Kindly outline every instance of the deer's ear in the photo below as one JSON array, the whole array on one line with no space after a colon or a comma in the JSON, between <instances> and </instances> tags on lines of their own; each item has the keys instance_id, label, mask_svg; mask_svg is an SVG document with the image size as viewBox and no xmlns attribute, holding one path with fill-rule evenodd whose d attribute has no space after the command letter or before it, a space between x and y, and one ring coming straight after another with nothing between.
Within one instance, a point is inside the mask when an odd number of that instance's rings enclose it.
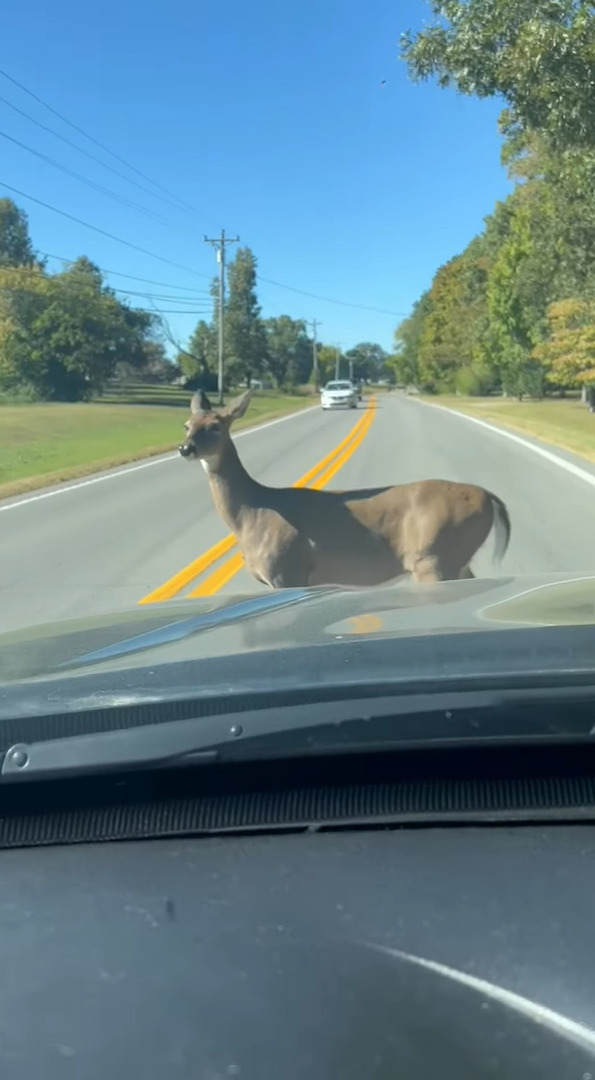
<instances>
[{"instance_id":1,"label":"deer's ear","mask_svg":"<svg viewBox=\"0 0 595 1080\"><path fill-rule=\"evenodd\" d=\"M252 396L252 390L250 389L243 394L229 403L224 410L224 415L228 417L232 422L242 417L246 412Z\"/></svg>"},{"instance_id":2,"label":"deer's ear","mask_svg":"<svg viewBox=\"0 0 595 1080\"><path fill-rule=\"evenodd\" d=\"M191 410L192 414L195 414L203 412L211 412L212 408L211 404L207 396L203 390L198 390L194 395L191 401Z\"/></svg>"}]
</instances>

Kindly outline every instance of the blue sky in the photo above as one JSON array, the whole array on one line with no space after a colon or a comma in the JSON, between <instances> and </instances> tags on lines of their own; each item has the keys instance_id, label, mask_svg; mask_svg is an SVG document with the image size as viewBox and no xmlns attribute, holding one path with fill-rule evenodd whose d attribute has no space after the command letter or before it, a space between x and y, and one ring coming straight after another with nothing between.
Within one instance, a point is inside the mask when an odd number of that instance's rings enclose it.
<instances>
[{"instance_id":1,"label":"blue sky","mask_svg":"<svg viewBox=\"0 0 595 1080\"><path fill-rule=\"evenodd\" d=\"M320 321L320 338L347 348L361 340L375 340L390 349L395 326L430 281L436 268L461 249L481 229L483 218L511 187L499 162L498 103L468 100L430 85L413 85L397 55L400 32L421 26L430 14L424 0L318 0L203 3L187 0L132 0L88 6L68 0L54 6L33 0L10 5L3 14L3 70L142 173L141 177L61 121L1 76L0 96L145 188L141 190L36 126L0 99L0 130L137 205L125 205L59 171L4 138L0 138L0 180L163 258L165 263L105 237L5 189L28 212L34 245L41 251L72 259L83 253L107 269L160 282L153 285L109 275L115 288L152 292L159 300L129 297L141 305L193 312L167 315L175 335L183 342L207 305L206 292L215 267L214 253L202 240L224 228L254 250L261 277L259 293L264 315L286 314ZM171 205L155 196L163 195L146 176L193 209ZM376 307L395 314L374 313L348 304Z\"/></svg>"}]
</instances>

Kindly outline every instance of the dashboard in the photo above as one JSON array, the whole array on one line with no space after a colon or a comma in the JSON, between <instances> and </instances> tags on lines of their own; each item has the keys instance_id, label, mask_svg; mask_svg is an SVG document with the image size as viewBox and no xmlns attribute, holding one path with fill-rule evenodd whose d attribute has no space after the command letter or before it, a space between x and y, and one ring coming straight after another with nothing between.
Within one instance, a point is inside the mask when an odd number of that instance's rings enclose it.
<instances>
[{"instance_id":1,"label":"dashboard","mask_svg":"<svg viewBox=\"0 0 595 1080\"><path fill-rule=\"evenodd\" d=\"M5 1080L63 1080L68 1077L209 1080L396 1079L479 1078L590 1080L595 1074L595 969L591 950L595 885L595 826L585 822L352 829L150 839L22 847L0 851L0 1060Z\"/></svg>"}]
</instances>

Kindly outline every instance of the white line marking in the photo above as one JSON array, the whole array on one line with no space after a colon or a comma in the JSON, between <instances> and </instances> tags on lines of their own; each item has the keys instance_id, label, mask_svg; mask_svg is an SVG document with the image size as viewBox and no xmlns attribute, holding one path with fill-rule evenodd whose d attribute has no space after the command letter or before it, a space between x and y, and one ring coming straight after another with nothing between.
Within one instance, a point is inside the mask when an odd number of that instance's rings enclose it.
<instances>
[{"instance_id":1,"label":"white line marking","mask_svg":"<svg viewBox=\"0 0 595 1080\"><path fill-rule=\"evenodd\" d=\"M496 984L443 964L394 949L373 945L374 949L414 965L433 972L476 991L483 996L505 1006L578 1045L593 1052L595 1048L595 1031L588 1027L560 1013Z\"/></svg>"},{"instance_id":2,"label":"white line marking","mask_svg":"<svg viewBox=\"0 0 595 1080\"><path fill-rule=\"evenodd\" d=\"M440 405L428 402L420 402L415 403L440 409L445 413L462 418L478 425L492 432L502 436L533 452L539 456L563 469L595 488L595 475L565 459L498 425Z\"/></svg>"},{"instance_id":3,"label":"white line marking","mask_svg":"<svg viewBox=\"0 0 595 1080\"><path fill-rule=\"evenodd\" d=\"M160 456L142 463L119 469L102 476L94 477L66 486L56 488L52 490L29 496L16 502L0 506L0 512L8 511L58 495L74 491L109 480L124 476L157 465L178 459L178 453L165 456ZM259 432L269 427L305 414L315 410L319 406L312 406L302 410L259 424L236 434L234 439Z\"/></svg>"}]
</instances>

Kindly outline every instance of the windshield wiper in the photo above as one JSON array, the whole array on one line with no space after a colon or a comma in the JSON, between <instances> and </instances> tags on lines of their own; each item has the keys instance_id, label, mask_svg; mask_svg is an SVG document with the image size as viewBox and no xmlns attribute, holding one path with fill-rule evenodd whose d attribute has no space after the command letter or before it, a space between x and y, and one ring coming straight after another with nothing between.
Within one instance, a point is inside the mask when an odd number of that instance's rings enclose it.
<instances>
[{"instance_id":1,"label":"windshield wiper","mask_svg":"<svg viewBox=\"0 0 595 1080\"><path fill-rule=\"evenodd\" d=\"M335 700L241 710L230 701L229 710L215 715L167 721L168 703L163 703L164 722L13 745L6 752L0 774L2 782L51 779L56 777L250 761L437 747L591 741L595 728L595 686L570 686L538 689L447 691L363 697L353 700Z\"/></svg>"},{"instance_id":2,"label":"windshield wiper","mask_svg":"<svg viewBox=\"0 0 595 1080\"><path fill-rule=\"evenodd\" d=\"M309 598L310 594L307 589L294 588L252 597L228 604L221 608L182 619L93 651L77 657L58 666L58 671L75 669L145 651L156 646L162 646L181 641L198 633L222 627L229 624L236 624L247 619L263 615L268 612L294 606ZM320 589L320 595L335 591L332 589Z\"/></svg>"}]
</instances>

